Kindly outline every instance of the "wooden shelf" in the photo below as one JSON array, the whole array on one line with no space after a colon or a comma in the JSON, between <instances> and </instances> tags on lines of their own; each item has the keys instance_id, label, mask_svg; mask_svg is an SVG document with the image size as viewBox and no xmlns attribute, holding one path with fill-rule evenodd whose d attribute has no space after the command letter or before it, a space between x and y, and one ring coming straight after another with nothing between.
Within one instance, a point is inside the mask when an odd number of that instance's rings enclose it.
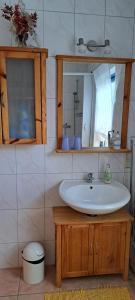
<instances>
[{"instance_id":1,"label":"wooden shelf","mask_svg":"<svg viewBox=\"0 0 135 300\"><path fill-rule=\"evenodd\" d=\"M75 150L77 149L70 150L56 149L57 154L58 153L75 154L79 153L78 154L97 153L130 153L131 151L130 149L126 148L122 149L121 147L121 149L107 148L83 148L80 150Z\"/></svg>"}]
</instances>

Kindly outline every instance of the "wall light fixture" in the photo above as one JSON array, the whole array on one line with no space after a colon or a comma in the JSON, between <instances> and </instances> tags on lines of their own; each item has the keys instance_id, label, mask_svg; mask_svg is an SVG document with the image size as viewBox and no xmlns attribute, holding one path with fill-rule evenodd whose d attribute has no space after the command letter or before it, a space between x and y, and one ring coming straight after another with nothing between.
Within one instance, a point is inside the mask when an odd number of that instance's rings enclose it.
<instances>
[{"instance_id":1,"label":"wall light fixture","mask_svg":"<svg viewBox=\"0 0 135 300\"><path fill-rule=\"evenodd\" d=\"M105 49L104 53L109 54L111 53L110 44L110 40L108 39L105 40L104 44L97 44L97 42L93 40L90 40L86 43L85 43L83 38L79 38L78 41L77 45L78 47L78 51L81 53L85 53L86 49L91 52L93 52L97 50L99 48L105 48Z\"/></svg>"}]
</instances>

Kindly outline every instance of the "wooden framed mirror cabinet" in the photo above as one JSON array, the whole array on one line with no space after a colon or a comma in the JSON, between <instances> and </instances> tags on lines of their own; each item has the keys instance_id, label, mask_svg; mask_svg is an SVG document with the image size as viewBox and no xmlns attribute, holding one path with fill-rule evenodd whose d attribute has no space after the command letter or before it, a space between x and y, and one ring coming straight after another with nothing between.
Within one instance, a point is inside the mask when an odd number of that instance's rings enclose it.
<instances>
[{"instance_id":1,"label":"wooden framed mirror cabinet","mask_svg":"<svg viewBox=\"0 0 135 300\"><path fill-rule=\"evenodd\" d=\"M29 48L7 47L1 46L0 49L0 144L46 144L46 59L48 56L48 50L43 48Z\"/></svg>"},{"instance_id":2,"label":"wooden framed mirror cabinet","mask_svg":"<svg viewBox=\"0 0 135 300\"><path fill-rule=\"evenodd\" d=\"M132 64L135 60L127 58L114 58L77 56L61 55L56 55L57 67L57 147L56 151L59 152L86 153L93 152L128 152L127 145L128 116L129 112L130 90L131 84ZM81 136L82 146L81 150L75 150L71 145L70 150L62 150L62 139L64 135L70 137L71 144L74 136ZM108 144L108 132L113 131L119 132L121 142L120 149L115 149Z\"/></svg>"}]
</instances>

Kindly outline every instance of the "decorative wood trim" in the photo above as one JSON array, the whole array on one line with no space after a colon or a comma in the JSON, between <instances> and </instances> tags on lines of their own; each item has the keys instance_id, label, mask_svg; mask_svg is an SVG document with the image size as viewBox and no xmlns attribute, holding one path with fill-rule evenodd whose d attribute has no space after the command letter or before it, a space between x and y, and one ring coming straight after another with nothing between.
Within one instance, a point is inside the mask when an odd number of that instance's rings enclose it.
<instances>
[{"instance_id":1,"label":"decorative wood trim","mask_svg":"<svg viewBox=\"0 0 135 300\"><path fill-rule=\"evenodd\" d=\"M19 138L15 138L17 139L10 139L10 141L6 142L5 140L5 144L12 144L10 145L15 144L37 144L36 138L29 139L28 137L28 139L24 138L25 139Z\"/></svg>"},{"instance_id":2,"label":"decorative wood trim","mask_svg":"<svg viewBox=\"0 0 135 300\"><path fill-rule=\"evenodd\" d=\"M63 133L63 101L63 61L61 60L57 60L57 147L60 148L61 148L62 137Z\"/></svg>"},{"instance_id":3,"label":"decorative wood trim","mask_svg":"<svg viewBox=\"0 0 135 300\"><path fill-rule=\"evenodd\" d=\"M37 56L38 54L39 53L24 52L15 51L17 52L7 51L3 52L5 53L5 57L7 58L18 59L34 59L36 54Z\"/></svg>"},{"instance_id":4,"label":"decorative wood trim","mask_svg":"<svg viewBox=\"0 0 135 300\"><path fill-rule=\"evenodd\" d=\"M56 152L61 153L101 153L99 152L107 153L111 152L112 153L126 153L131 151L127 149L126 150L127 138L128 120L130 92L131 79L132 63L135 62L135 59L125 58L116 58L94 57L78 56L62 55L58 55L56 56L57 64L57 99L58 103L57 108L57 148ZM78 151L79 150L71 150L65 151L61 150L61 144L63 133L63 63L64 61L75 62L108 63L125 64L125 75L124 86L123 107L122 119L121 140L121 149L116 150L116 149L111 150L111 148L105 149L98 148L98 150L92 149L82 149Z\"/></svg>"},{"instance_id":5,"label":"decorative wood trim","mask_svg":"<svg viewBox=\"0 0 135 300\"><path fill-rule=\"evenodd\" d=\"M68 61L75 62L87 62L104 63L111 63L124 64L129 62L130 63L135 62L135 59L129 58L119 58L103 57L96 57L84 56L80 56L64 55L56 55L56 60Z\"/></svg>"},{"instance_id":6,"label":"decorative wood trim","mask_svg":"<svg viewBox=\"0 0 135 300\"><path fill-rule=\"evenodd\" d=\"M1 76L1 92L3 93L2 108L2 136L3 142L4 144L8 144L9 142L9 125L8 108L8 104L7 87L6 70L6 59L5 52L1 52L1 70L3 75L4 73L4 76Z\"/></svg>"},{"instance_id":7,"label":"decorative wood trim","mask_svg":"<svg viewBox=\"0 0 135 300\"><path fill-rule=\"evenodd\" d=\"M36 131L36 138L37 144L41 144L42 143L41 136L41 98L40 79L40 54L36 53L33 55L35 56L34 61L34 71L35 87L35 115Z\"/></svg>"},{"instance_id":8,"label":"decorative wood trim","mask_svg":"<svg viewBox=\"0 0 135 300\"><path fill-rule=\"evenodd\" d=\"M17 47L1 46L0 47L0 51L5 51L20 52L25 52L29 53L27 52L34 53L45 53L47 59L48 55L48 49L44 48L27 48L27 47L25 48Z\"/></svg>"},{"instance_id":9,"label":"decorative wood trim","mask_svg":"<svg viewBox=\"0 0 135 300\"><path fill-rule=\"evenodd\" d=\"M41 53L41 91L42 107L42 113L41 111L42 119L42 143L45 144L47 143L47 122L46 105L46 55L45 53Z\"/></svg>"},{"instance_id":10,"label":"decorative wood trim","mask_svg":"<svg viewBox=\"0 0 135 300\"><path fill-rule=\"evenodd\" d=\"M127 63L125 67L125 76L124 89L123 106L122 122L121 139L121 146L122 148L126 148L127 142L127 137L128 123L129 107L130 99L130 95L131 79L132 65L131 63Z\"/></svg>"},{"instance_id":11,"label":"decorative wood trim","mask_svg":"<svg viewBox=\"0 0 135 300\"><path fill-rule=\"evenodd\" d=\"M74 154L93 153L131 153L131 150L126 148L117 149L111 148L102 148L98 147L100 148L83 148L79 150L70 150L56 149L55 151L58 153Z\"/></svg>"}]
</instances>

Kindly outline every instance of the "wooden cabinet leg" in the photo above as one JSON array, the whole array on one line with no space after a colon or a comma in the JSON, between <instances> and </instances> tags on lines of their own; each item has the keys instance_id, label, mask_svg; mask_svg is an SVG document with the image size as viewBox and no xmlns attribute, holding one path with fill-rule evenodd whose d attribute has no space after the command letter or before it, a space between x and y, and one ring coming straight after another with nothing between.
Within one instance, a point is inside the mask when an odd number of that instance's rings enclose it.
<instances>
[{"instance_id":1,"label":"wooden cabinet leg","mask_svg":"<svg viewBox=\"0 0 135 300\"><path fill-rule=\"evenodd\" d=\"M56 286L59 287L61 286L61 278L62 280L61 271L62 267L61 266L61 225L56 225Z\"/></svg>"}]
</instances>

